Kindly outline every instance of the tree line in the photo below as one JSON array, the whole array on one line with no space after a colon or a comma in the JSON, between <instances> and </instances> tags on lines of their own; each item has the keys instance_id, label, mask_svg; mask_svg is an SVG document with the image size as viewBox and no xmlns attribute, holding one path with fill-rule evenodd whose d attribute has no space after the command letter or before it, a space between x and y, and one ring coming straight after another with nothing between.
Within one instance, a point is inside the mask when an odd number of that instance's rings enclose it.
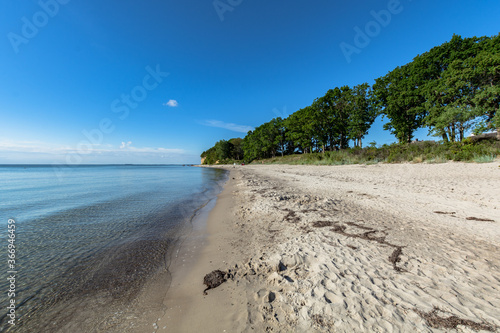
<instances>
[{"instance_id":1,"label":"tree line","mask_svg":"<svg viewBox=\"0 0 500 333\"><path fill-rule=\"evenodd\" d=\"M220 162L231 160L242 160L244 157L244 153L242 148L242 144L243 139L239 138L234 138L229 140L222 140L218 141L215 145L206 151L201 154L201 158L204 159L204 164L214 164L217 162L222 161Z\"/></svg>"},{"instance_id":2,"label":"tree line","mask_svg":"<svg viewBox=\"0 0 500 333\"><path fill-rule=\"evenodd\" d=\"M372 87L367 82L353 87L343 86L328 90L325 95L314 100L311 105L297 111L284 119L278 117L248 132L244 139L222 140L201 155L208 164L226 160L252 160L300 153L323 152L348 148L351 142L354 147L362 147L362 140L379 114L388 119L383 129L391 131L401 144L411 142L417 129L427 127L432 135L440 137L446 142L462 141L466 132L472 129L476 134L500 127L500 115L498 111L500 104L500 34L496 36L463 38L455 34L450 41L414 58L412 62L394 69L384 76L376 79Z\"/></svg>"}]
</instances>

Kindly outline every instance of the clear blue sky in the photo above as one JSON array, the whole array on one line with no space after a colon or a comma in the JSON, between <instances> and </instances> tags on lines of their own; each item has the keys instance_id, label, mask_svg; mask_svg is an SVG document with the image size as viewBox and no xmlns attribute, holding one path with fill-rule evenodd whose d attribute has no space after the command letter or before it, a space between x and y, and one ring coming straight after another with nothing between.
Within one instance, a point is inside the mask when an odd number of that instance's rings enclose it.
<instances>
[{"instance_id":1,"label":"clear blue sky","mask_svg":"<svg viewBox=\"0 0 500 333\"><path fill-rule=\"evenodd\" d=\"M16 1L4 0L0 19L0 163L198 163L200 153L219 140L245 136L246 131L278 116L284 116L308 105L331 88L368 82L409 61L415 56L449 40L454 33L466 37L499 34L500 4L498 0L464 1L396 0L385 1L343 1L321 0L309 1L217 0L218 10L212 0L85 1L69 0ZM358 40L358 50L346 58L340 46L344 42L355 47L356 27L370 30L370 41ZM390 143L395 139L382 129L378 120L364 142ZM372 13L389 9L393 11L390 20L382 14L384 22L376 24ZM424 139L428 130L421 130L416 137Z\"/></svg>"}]
</instances>

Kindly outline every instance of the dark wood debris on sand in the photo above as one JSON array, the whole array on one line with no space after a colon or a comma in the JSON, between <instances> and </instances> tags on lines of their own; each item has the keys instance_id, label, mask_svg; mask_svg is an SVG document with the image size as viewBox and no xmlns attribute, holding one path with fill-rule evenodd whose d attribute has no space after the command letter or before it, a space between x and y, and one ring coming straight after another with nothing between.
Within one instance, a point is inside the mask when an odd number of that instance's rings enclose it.
<instances>
[{"instance_id":1,"label":"dark wood debris on sand","mask_svg":"<svg viewBox=\"0 0 500 333\"><path fill-rule=\"evenodd\" d=\"M205 275L203 283L208 287L203 291L204 295L207 295L207 291L211 289L213 289L219 286L223 283L227 281L226 277L227 273L223 271L217 270L215 270L210 273Z\"/></svg>"}]
</instances>

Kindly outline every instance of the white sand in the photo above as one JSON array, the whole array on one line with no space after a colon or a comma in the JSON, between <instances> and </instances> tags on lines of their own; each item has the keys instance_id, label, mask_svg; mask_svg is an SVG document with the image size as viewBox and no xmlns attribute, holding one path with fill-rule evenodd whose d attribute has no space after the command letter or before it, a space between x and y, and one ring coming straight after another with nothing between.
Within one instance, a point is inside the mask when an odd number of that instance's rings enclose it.
<instances>
[{"instance_id":1,"label":"white sand","mask_svg":"<svg viewBox=\"0 0 500 333\"><path fill-rule=\"evenodd\" d=\"M472 332L472 321L500 327L500 170L498 162L487 164L466 164L462 163L353 166L247 166L229 167L231 179L210 215L207 245L192 256L199 258L191 268L173 277L172 288L164 301L168 309L151 332L388 332ZM227 282L203 295L203 276L215 269L230 270L233 275ZM457 329L444 328L423 319L421 314L434 308L440 308L438 315L442 318L456 316ZM192 253L194 244L183 249L184 253ZM472 217L494 221L467 220Z\"/></svg>"}]
</instances>

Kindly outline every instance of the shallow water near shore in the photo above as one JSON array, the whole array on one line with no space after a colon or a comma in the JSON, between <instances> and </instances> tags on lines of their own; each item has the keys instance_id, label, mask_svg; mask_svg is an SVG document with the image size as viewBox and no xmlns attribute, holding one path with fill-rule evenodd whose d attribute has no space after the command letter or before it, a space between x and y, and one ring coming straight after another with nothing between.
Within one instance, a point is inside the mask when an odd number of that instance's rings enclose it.
<instances>
[{"instance_id":1,"label":"shallow water near shore","mask_svg":"<svg viewBox=\"0 0 500 333\"><path fill-rule=\"evenodd\" d=\"M16 326L9 325L6 308L10 299L7 294L9 287L6 277L0 281L0 303L2 307L0 330L9 332L38 331L69 329L73 331L112 331L118 323L139 316L149 309L162 307L162 297L147 302L148 309L134 307L145 285L158 284L166 291L170 282L170 257L184 235L193 229L192 221L196 214L218 194L226 177L224 171L212 169L175 166L94 166L63 167L25 166L0 166L0 191L3 197L0 207L4 232L0 233L4 251L0 251L0 262L7 263L7 221L14 218L16 226ZM9 271L5 264L3 276Z\"/></svg>"}]
</instances>

